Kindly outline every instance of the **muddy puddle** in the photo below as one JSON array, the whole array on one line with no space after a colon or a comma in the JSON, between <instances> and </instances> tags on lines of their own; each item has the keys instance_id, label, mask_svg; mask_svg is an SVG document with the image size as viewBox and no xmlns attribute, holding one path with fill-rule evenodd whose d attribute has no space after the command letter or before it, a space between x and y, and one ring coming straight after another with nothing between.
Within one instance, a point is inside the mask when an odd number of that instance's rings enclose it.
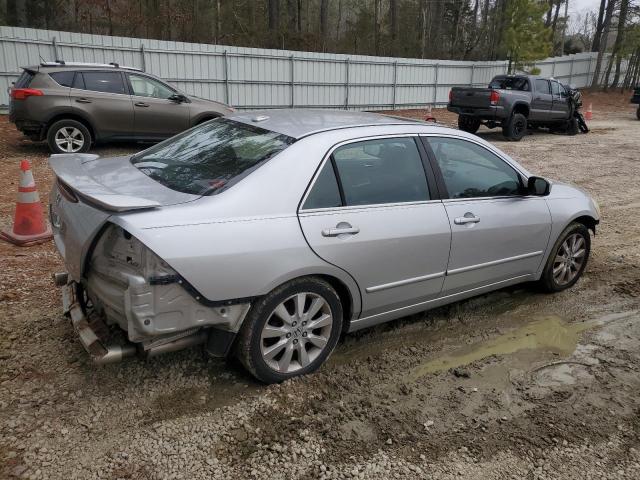
<instances>
[{"instance_id":1,"label":"muddy puddle","mask_svg":"<svg viewBox=\"0 0 640 480\"><path fill-rule=\"evenodd\" d=\"M531 322L512 331L486 341L461 348L451 354L431 360L412 369L407 377L408 381L413 382L426 375L440 372L464 366L489 357L507 355L526 350L533 351L537 350L554 353L564 357L571 355L576 349L582 333L587 330L603 325L609 322L629 317L637 312L627 312L619 314L614 314L585 322L575 323L568 323L558 316L552 315L538 318Z\"/></svg>"}]
</instances>

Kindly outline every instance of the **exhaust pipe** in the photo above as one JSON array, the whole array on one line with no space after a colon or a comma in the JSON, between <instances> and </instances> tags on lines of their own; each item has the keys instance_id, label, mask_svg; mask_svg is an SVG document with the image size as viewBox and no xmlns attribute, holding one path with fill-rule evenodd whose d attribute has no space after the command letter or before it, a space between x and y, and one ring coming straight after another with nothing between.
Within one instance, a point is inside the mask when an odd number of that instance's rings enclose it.
<instances>
[{"instance_id":1,"label":"exhaust pipe","mask_svg":"<svg viewBox=\"0 0 640 480\"><path fill-rule=\"evenodd\" d=\"M57 287L61 287L65 286L68 282L68 273L66 272L60 272L56 273L53 273L52 276L54 283Z\"/></svg>"},{"instance_id":2,"label":"exhaust pipe","mask_svg":"<svg viewBox=\"0 0 640 480\"><path fill-rule=\"evenodd\" d=\"M131 344L125 345L110 345L105 347L107 351L103 356L97 357L93 357L94 363L98 365L104 365L108 364L117 363L121 361L125 358L130 357L135 355L137 350L135 345Z\"/></svg>"},{"instance_id":3,"label":"exhaust pipe","mask_svg":"<svg viewBox=\"0 0 640 480\"><path fill-rule=\"evenodd\" d=\"M209 334L204 330L189 336L183 337L171 342L170 342L153 347L146 351L146 357L149 358L157 356L166 353L173 352L194 346L205 343Z\"/></svg>"}]
</instances>

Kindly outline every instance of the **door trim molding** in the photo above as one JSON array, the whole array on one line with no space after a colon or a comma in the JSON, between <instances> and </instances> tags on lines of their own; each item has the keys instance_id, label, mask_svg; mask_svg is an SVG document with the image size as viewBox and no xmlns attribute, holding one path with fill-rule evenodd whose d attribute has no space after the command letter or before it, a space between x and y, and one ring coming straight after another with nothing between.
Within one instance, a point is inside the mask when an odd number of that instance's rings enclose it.
<instances>
[{"instance_id":1,"label":"door trim molding","mask_svg":"<svg viewBox=\"0 0 640 480\"><path fill-rule=\"evenodd\" d=\"M416 277L401 280L384 284L374 286L366 288L365 291L368 293L373 293L397 287L425 281L438 278L443 278L446 274L446 272L437 272L437 273Z\"/></svg>"},{"instance_id":2,"label":"door trim molding","mask_svg":"<svg viewBox=\"0 0 640 480\"><path fill-rule=\"evenodd\" d=\"M524 259L538 256L542 255L545 251L536 251L528 253L506 258L474 265L459 268L455 269L447 270L446 275L448 276L488 267L502 264L510 262Z\"/></svg>"}]
</instances>

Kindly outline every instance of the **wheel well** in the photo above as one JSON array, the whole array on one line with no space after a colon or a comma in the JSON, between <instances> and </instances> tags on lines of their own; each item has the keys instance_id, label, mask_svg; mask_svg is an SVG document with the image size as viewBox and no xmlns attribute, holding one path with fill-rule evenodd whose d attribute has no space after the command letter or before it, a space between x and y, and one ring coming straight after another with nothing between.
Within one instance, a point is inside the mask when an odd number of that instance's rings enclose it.
<instances>
[{"instance_id":1,"label":"wheel well","mask_svg":"<svg viewBox=\"0 0 640 480\"><path fill-rule=\"evenodd\" d=\"M195 125L199 125L207 121L217 118L219 118L219 116L211 114L212 115L206 115L196 121Z\"/></svg>"},{"instance_id":2,"label":"wheel well","mask_svg":"<svg viewBox=\"0 0 640 480\"><path fill-rule=\"evenodd\" d=\"M343 319L345 320L342 327L344 332L348 331L349 324L352 317L353 309L353 300L350 292L347 286L342 281L335 277L328 275L316 275L331 285L336 291L340 299L343 310Z\"/></svg>"},{"instance_id":3,"label":"wheel well","mask_svg":"<svg viewBox=\"0 0 640 480\"><path fill-rule=\"evenodd\" d=\"M57 115L50 119L47 123L46 129L45 136L48 135L48 131L51 126L56 122L60 120L64 120L68 119L77 121L81 123L88 129L91 136L91 140L95 142L96 138L95 132L90 122L78 115L67 113Z\"/></svg>"},{"instance_id":4,"label":"wheel well","mask_svg":"<svg viewBox=\"0 0 640 480\"><path fill-rule=\"evenodd\" d=\"M587 215L583 215L585 216L578 217L572 221L582 224L592 231L595 236L596 230L596 226L599 222L592 217Z\"/></svg>"},{"instance_id":5,"label":"wheel well","mask_svg":"<svg viewBox=\"0 0 640 480\"><path fill-rule=\"evenodd\" d=\"M522 114L526 117L528 117L529 113L529 107L525 104L516 104L513 110L513 113L518 113Z\"/></svg>"}]
</instances>

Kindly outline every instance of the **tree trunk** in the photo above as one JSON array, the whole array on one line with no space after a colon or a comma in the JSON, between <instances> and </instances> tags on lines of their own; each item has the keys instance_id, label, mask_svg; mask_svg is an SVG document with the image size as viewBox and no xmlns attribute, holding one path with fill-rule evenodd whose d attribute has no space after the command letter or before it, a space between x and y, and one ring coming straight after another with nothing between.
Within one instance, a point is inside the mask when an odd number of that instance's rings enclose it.
<instances>
[{"instance_id":1,"label":"tree trunk","mask_svg":"<svg viewBox=\"0 0 640 480\"><path fill-rule=\"evenodd\" d=\"M374 0L374 41L375 55L380 55L380 40L379 23L380 9L379 0Z\"/></svg>"},{"instance_id":2,"label":"tree trunk","mask_svg":"<svg viewBox=\"0 0 640 480\"><path fill-rule=\"evenodd\" d=\"M612 55L616 57L616 67L612 86L615 88L619 83L621 71L621 51L625 40L626 26L629 4L629 0L621 0L621 3L617 30L617 34Z\"/></svg>"},{"instance_id":3,"label":"tree trunk","mask_svg":"<svg viewBox=\"0 0 640 480\"><path fill-rule=\"evenodd\" d=\"M594 74L591 87L593 88L599 86L600 82L600 75L602 68L602 62L607 46L607 42L609 34L611 21L617 0L609 0L607 5L603 22L603 32L600 40L599 47Z\"/></svg>"},{"instance_id":4,"label":"tree trunk","mask_svg":"<svg viewBox=\"0 0 640 480\"><path fill-rule=\"evenodd\" d=\"M268 0L268 26L269 30L277 30L279 27L279 0Z\"/></svg>"},{"instance_id":5,"label":"tree trunk","mask_svg":"<svg viewBox=\"0 0 640 480\"><path fill-rule=\"evenodd\" d=\"M290 31L287 33L298 32L297 28L298 24L297 13L297 0L287 0L288 29Z\"/></svg>"},{"instance_id":6,"label":"tree trunk","mask_svg":"<svg viewBox=\"0 0 640 480\"><path fill-rule=\"evenodd\" d=\"M389 12L390 22L391 44L391 55L395 56L397 53L396 49L397 45L398 29L398 5L397 0L389 0Z\"/></svg>"},{"instance_id":7,"label":"tree trunk","mask_svg":"<svg viewBox=\"0 0 640 480\"><path fill-rule=\"evenodd\" d=\"M599 50L604 24L604 17L607 0L601 0L600 4L598 17L594 34L593 44L592 44L591 52L598 52Z\"/></svg>"}]
</instances>

